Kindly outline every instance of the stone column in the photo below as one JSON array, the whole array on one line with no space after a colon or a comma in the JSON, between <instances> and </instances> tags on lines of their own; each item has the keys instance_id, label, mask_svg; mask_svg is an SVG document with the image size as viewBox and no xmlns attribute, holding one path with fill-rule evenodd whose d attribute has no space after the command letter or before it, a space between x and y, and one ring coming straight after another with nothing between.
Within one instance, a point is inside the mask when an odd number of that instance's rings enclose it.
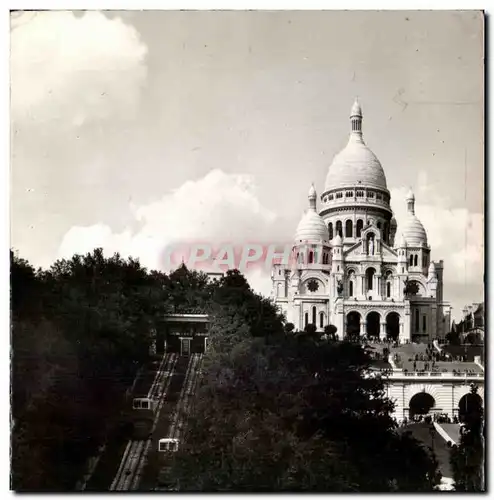
<instances>
[{"instance_id":1,"label":"stone column","mask_svg":"<svg viewBox=\"0 0 494 500\"><path fill-rule=\"evenodd\" d=\"M380 334L379 336L381 340L382 340L386 338L386 323L382 321L380 323Z\"/></svg>"},{"instance_id":2,"label":"stone column","mask_svg":"<svg viewBox=\"0 0 494 500\"><path fill-rule=\"evenodd\" d=\"M360 336L366 335L364 334L366 333L365 328L366 325L365 321L361 321L360 324Z\"/></svg>"},{"instance_id":3,"label":"stone column","mask_svg":"<svg viewBox=\"0 0 494 500\"><path fill-rule=\"evenodd\" d=\"M301 309L300 304L294 304L293 309L293 322L295 326L295 328L299 330L303 330L304 329L302 313Z\"/></svg>"},{"instance_id":4,"label":"stone column","mask_svg":"<svg viewBox=\"0 0 494 500\"><path fill-rule=\"evenodd\" d=\"M405 335L404 328L404 323L401 321L400 320L399 327L399 339L400 343L404 343L407 339L408 337L409 336Z\"/></svg>"},{"instance_id":5,"label":"stone column","mask_svg":"<svg viewBox=\"0 0 494 500\"><path fill-rule=\"evenodd\" d=\"M432 340L439 337L443 337L442 333L442 322L438 322L437 305L433 304L430 310L430 317L428 318L427 325L428 333L430 341L432 342Z\"/></svg>"},{"instance_id":6,"label":"stone column","mask_svg":"<svg viewBox=\"0 0 494 500\"><path fill-rule=\"evenodd\" d=\"M345 321L345 315L343 311L340 311L336 310L334 314L334 322L333 324L337 327L337 331L336 333L339 337L340 340L342 340L346 334Z\"/></svg>"}]
</instances>

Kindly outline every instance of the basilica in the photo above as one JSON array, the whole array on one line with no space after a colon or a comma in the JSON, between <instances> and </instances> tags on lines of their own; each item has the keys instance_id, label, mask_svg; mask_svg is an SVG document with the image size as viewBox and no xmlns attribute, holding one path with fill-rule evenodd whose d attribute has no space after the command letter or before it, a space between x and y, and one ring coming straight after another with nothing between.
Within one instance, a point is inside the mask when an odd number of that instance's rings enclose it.
<instances>
[{"instance_id":1,"label":"basilica","mask_svg":"<svg viewBox=\"0 0 494 500\"><path fill-rule=\"evenodd\" d=\"M435 262L431 260L431 251L424 227L415 213L415 198L411 190L406 197L407 216L398 227L390 206L390 196L384 170L379 160L364 142L362 131L362 112L360 104L356 101L351 109L349 139L345 148L335 156L329 168L324 189L318 200L315 187L311 186L308 195L308 207L296 229L290 264L282 263L273 265L272 278L272 297L295 329L303 330L309 323L315 325L318 331L323 331L326 325L336 325L338 337L353 336L366 336L372 338L390 338L403 342L411 341L429 342L436 338L443 339L450 326L450 306L443 301L443 261Z\"/></svg>"}]
</instances>

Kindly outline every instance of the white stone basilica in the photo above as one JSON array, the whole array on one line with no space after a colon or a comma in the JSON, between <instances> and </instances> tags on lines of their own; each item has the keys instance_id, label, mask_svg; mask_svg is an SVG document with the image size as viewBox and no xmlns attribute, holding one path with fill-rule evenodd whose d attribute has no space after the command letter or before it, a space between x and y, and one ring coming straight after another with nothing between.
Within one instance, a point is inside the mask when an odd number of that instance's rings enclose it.
<instances>
[{"instance_id":1,"label":"white stone basilica","mask_svg":"<svg viewBox=\"0 0 494 500\"><path fill-rule=\"evenodd\" d=\"M350 114L351 130L348 144L333 160L328 172L319 210L316 205L317 194L313 185L308 194L309 207L297 227L290 265L274 264L272 275L273 287L272 296L289 321L302 331L308 323L315 324L319 332L328 324L335 325L340 339L348 334L383 338L387 336L398 339L402 342L413 339L420 342L428 342L435 338L443 338L450 328L450 306L443 302L443 261L431 262L426 231L414 211L415 198L411 190L406 198L408 216L399 229L390 206L390 196L384 171L378 159L365 143L362 134L362 112L359 103L355 101ZM398 228L400 237L395 238Z\"/></svg>"}]
</instances>

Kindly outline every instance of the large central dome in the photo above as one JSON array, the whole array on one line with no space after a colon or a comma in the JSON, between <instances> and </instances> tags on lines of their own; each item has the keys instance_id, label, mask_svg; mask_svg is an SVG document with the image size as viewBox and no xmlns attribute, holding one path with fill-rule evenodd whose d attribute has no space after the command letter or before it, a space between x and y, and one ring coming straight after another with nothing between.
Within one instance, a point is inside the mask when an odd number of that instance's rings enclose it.
<instances>
[{"instance_id":1,"label":"large central dome","mask_svg":"<svg viewBox=\"0 0 494 500\"><path fill-rule=\"evenodd\" d=\"M384 171L379 161L373 152L368 148L363 139L361 126L362 122L362 113L359 103L355 102L352 108L351 115L351 132L348 143L344 149L335 156L327 174L325 186L325 191L345 187L353 187L359 185L372 187L387 190L387 185Z\"/></svg>"}]
</instances>

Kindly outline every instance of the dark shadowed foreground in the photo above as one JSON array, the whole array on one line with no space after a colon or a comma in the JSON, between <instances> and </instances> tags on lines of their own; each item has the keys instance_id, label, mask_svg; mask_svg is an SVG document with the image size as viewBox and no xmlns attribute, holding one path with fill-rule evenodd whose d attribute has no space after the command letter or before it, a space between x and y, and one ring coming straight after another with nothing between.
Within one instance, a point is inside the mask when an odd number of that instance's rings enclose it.
<instances>
[{"instance_id":1,"label":"dark shadowed foreground","mask_svg":"<svg viewBox=\"0 0 494 500\"><path fill-rule=\"evenodd\" d=\"M127 393L140 366L148 362L152 331L159 328L164 314L181 312L209 312L211 323L208 352L204 361L202 381L194 399L185 442L176 457L172 475L182 491L431 491L437 479L435 458L415 440L396 432L390 413L393 404L385 398L381 379L368 377L369 355L357 344L322 339L312 332L293 332L293 325L286 324L270 301L255 294L239 271L230 271L218 282L210 283L205 275L181 267L170 275L145 270L134 259L105 258L99 249L90 254L56 262L49 271L36 271L25 261L11 254L12 321L12 487L19 491L73 491L84 473L88 458L118 433Z\"/></svg>"}]
</instances>

